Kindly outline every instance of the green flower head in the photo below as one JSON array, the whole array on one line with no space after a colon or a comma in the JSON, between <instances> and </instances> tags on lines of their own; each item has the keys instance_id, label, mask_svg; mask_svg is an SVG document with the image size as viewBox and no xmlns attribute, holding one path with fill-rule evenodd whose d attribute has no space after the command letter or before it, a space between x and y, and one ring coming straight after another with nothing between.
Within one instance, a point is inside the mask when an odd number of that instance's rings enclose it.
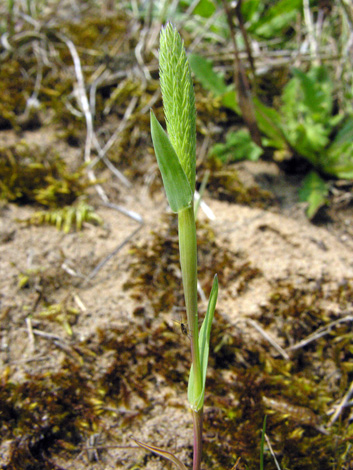
<instances>
[{"instance_id":1,"label":"green flower head","mask_svg":"<svg viewBox=\"0 0 353 470\"><path fill-rule=\"evenodd\" d=\"M183 169L190 185L192 192L194 192L195 188L196 146L196 117L195 98L190 69L182 39L176 29L169 22L162 30L160 36L159 67L160 65L160 81L161 87L168 134Z\"/></svg>"}]
</instances>

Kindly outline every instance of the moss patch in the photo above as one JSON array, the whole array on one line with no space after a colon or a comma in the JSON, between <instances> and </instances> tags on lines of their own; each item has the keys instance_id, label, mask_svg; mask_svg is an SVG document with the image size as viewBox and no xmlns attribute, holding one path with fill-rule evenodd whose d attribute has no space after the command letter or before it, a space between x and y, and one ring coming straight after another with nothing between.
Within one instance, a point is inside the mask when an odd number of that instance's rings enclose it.
<instances>
[{"instance_id":1,"label":"moss patch","mask_svg":"<svg viewBox=\"0 0 353 470\"><path fill-rule=\"evenodd\" d=\"M173 306L183 306L183 292L181 286L181 277L179 257L177 218L173 215L164 216L163 229L152 233L152 237L148 242L132 245L130 252L133 256L130 266L130 278L125 284L125 289L132 290L132 297L140 301L149 300L156 313L169 311ZM249 263L241 253L235 253L216 242L215 235L210 225L204 222L197 222L198 266L198 278L207 296L211 289L214 273L218 273L220 287L227 287L231 282L236 281L238 294L244 292L251 280L261 275L260 271Z\"/></svg>"},{"instance_id":2,"label":"moss patch","mask_svg":"<svg viewBox=\"0 0 353 470\"><path fill-rule=\"evenodd\" d=\"M0 199L23 204L31 204L36 203L53 208L68 205L75 201L78 197L82 195L91 184L88 180L83 167L79 168L74 172L69 171L65 162L59 155L49 149L30 146L23 142L21 142L13 146L5 148L0 148Z\"/></svg>"},{"instance_id":3,"label":"moss patch","mask_svg":"<svg viewBox=\"0 0 353 470\"><path fill-rule=\"evenodd\" d=\"M263 189L256 184L246 186L240 179L234 167L225 165L221 161L216 158L212 158L207 161L206 168L210 169L210 175L207 190L211 196L223 201L240 204L263 209L278 205L275 196L269 191Z\"/></svg>"}]
</instances>

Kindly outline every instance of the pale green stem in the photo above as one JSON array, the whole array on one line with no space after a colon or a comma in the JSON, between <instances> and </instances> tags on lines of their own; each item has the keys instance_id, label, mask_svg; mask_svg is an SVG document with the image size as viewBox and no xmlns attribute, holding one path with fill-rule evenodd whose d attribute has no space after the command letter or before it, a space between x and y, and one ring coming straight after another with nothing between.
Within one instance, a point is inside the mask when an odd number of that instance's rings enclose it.
<instances>
[{"instance_id":1,"label":"pale green stem","mask_svg":"<svg viewBox=\"0 0 353 470\"><path fill-rule=\"evenodd\" d=\"M196 230L193 206L178 212L179 234L179 242L180 258L184 291L188 325L191 337L191 348L193 368L195 381L194 385L195 389L195 397L202 393L202 386L199 349L198 340L198 323L197 300L197 253Z\"/></svg>"},{"instance_id":2,"label":"pale green stem","mask_svg":"<svg viewBox=\"0 0 353 470\"><path fill-rule=\"evenodd\" d=\"M187 317L191 340L191 350L192 358L195 396L199 396L202 391L202 382L198 338L198 320L197 297L197 252L196 229L194 211L192 206L178 212L179 236L179 245L181 266ZM201 464L202 442L202 423L203 409L197 411L193 411L194 443L193 470L199 470Z\"/></svg>"}]
</instances>

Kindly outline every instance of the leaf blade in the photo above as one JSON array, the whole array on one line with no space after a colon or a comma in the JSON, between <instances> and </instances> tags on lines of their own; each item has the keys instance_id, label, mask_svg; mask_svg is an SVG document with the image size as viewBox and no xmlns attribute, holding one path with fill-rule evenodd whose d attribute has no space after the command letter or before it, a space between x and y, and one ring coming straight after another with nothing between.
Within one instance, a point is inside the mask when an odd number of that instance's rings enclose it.
<instances>
[{"instance_id":1,"label":"leaf blade","mask_svg":"<svg viewBox=\"0 0 353 470\"><path fill-rule=\"evenodd\" d=\"M327 184L324 181L315 171L311 171L304 179L302 187L299 192L300 201L309 203L306 212L307 216L310 220L314 218L319 209L327 202L328 188Z\"/></svg>"},{"instance_id":2,"label":"leaf blade","mask_svg":"<svg viewBox=\"0 0 353 470\"><path fill-rule=\"evenodd\" d=\"M152 139L158 164L162 177L169 205L174 213L191 206L193 195L189 182L181 165L177 155L166 133L151 110L151 131Z\"/></svg>"},{"instance_id":3,"label":"leaf blade","mask_svg":"<svg viewBox=\"0 0 353 470\"><path fill-rule=\"evenodd\" d=\"M206 315L200 330L199 335L200 364L202 377L202 389L201 394L197 397L195 396L193 374L193 368L191 365L188 389L188 399L194 411L198 411L203 407L204 401L207 368L209 353L209 345L211 329L213 319L218 295L218 277L215 275L209 299Z\"/></svg>"}]
</instances>

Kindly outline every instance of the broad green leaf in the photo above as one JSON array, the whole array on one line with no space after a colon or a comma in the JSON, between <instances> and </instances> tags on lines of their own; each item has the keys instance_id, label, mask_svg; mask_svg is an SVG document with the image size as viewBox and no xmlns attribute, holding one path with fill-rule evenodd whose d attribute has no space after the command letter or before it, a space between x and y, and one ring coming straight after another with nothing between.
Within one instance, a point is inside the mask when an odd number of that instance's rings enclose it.
<instances>
[{"instance_id":1,"label":"broad green leaf","mask_svg":"<svg viewBox=\"0 0 353 470\"><path fill-rule=\"evenodd\" d=\"M327 149L330 137L335 125L342 119L341 115L332 116L332 100L333 84L325 67L313 67L306 73L297 69L293 70L293 77L284 88L282 95L281 119L284 134L292 149L307 160L316 168L329 174L335 174L335 170L331 170L335 161L334 157L329 157Z\"/></svg>"},{"instance_id":2,"label":"broad green leaf","mask_svg":"<svg viewBox=\"0 0 353 470\"><path fill-rule=\"evenodd\" d=\"M193 11L193 15L198 15L204 18L210 18L213 14L215 12L216 8L214 4L211 0L200 0L199 2Z\"/></svg>"},{"instance_id":3,"label":"broad green leaf","mask_svg":"<svg viewBox=\"0 0 353 470\"><path fill-rule=\"evenodd\" d=\"M293 23L302 6L302 0L280 0L268 9L257 22L252 24L248 29L248 31L264 38L269 38L281 33L283 29L288 29L291 23Z\"/></svg>"},{"instance_id":4,"label":"broad green leaf","mask_svg":"<svg viewBox=\"0 0 353 470\"><path fill-rule=\"evenodd\" d=\"M255 114L256 114L257 123L262 133L263 133L268 137L267 145L281 150L287 148L287 142L284 134L281 116L275 109L265 106L261 101L254 97Z\"/></svg>"},{"instance_id":5,"label":"broad green leaf","mask_svg":"<svg viewBox=\"0 0 353 470\"><path fill-rule=\"evenodd\" d=\"M260 13L261 0L243 0L241 6L241 10L243 18L245 23L249 22L254 21L254 17L256 16L256 20L257 19Z\"/></svg>"},{"instance_id":6,"label":"broad green leaf","mask_svg":"<svg viewBox=\"0 0 353 470\"><path fill-rule=\"evenodd\" d=\"M173 212L177 212L190 206L193 198L193 193L190 187L190 185L176 153L166 133L156 118L152 110L151 111L151 134L157 160L161 173L165 190L169 204Z\"/></svg>"},{"instance_id":7,"label":"broad green leaf","mask_svg":"<svg viewBox=\"0 0 353 470\"><path fill-rule=\"evenodd\" d=\"M282 96L283 104L281 109L283 128L286 138L292 148L299 154L306 158L314 167L327 174L342 178L353 178L353 124L350 118L337 134L333 142L329 144L331 134L343 118L342 114L333 115L333 83L329 76L327 68L322 66L311 68L307 73L294 69L294 76L285 87Z\"/></svg>"},{"instance_id":8,"label":"broad green leaf","mask_svg":"<svg viewBox=\"0 0 353 470\"><path fill-rule=\"evenodd\" d=\"M329 141L326 130L322 124L313 122L312 120L308 118L303 122L298 122L295 127L288 131L286 135L290 144L298 153L304 157L316 167L320 167L320 159L323 163L325 151L325 148Z\"/></svg>"},{"instance_id":9,"label":"broad green leaf","mask_svg":"<svg viewBox=\"0 0 353 470\"><path fill-rule=\"evenodd\" d=\"M191 54L189 58L190 66L196 78L206 90L211 91L216 96L221 98L223 106L233 111L237 114L241 114L241 112L236 97L236 91L226 84L223 75L214 71L212 61L205 58L197 54Z\"/></svg>"},{"instance_id":10,"label":"broad green leaf","mask_svg":"<svg viewBox=\"0 0 353 470\"><path fill-rule=\"evenodd\" d=\"M353 117L349 117L343 125L342 127L337 134L332 144L333 145L339 145L348 142L352 143L353 141Z\"/></svg>"},{"instance_id":11,"label":"broad green leaf","mask_svg":"<svg viewBox=\"0 0 353 470\"><path fill-rule=\"evenodd\" d=\"M132 438L135 443L139 446L158 455L159 455L175 464L179 470L187 470L183 463L173 454L159 447L146 444L134 438Z\"/></svg>"},{"instance_id":12,"label":"broad green leaf","mask_svg":"<svg viewBox=\"0 0 353 470\"><path fill-rule=\"evenodd\" d=\"M195 75L196 79L200 82L205 89L212 92L215 96L219 96L227 92L227 86L224 79L223 75L219 74L214 71L212 61L209 60L197 54L191 54L189 58L190 67Z\"/></svg>"},{"instance_id":13,"label":"broad green leaf","mask_svg":"<svg viewBox=\"0 0 353 470\"><path fill-rule=\"evenodd\" d=\"M334 127L338 124L341 119L341 115L332 116L332 98L333 86L332 82L329 78L326 67L313 67L309 72L305 73L296 69L293 70L294 76L287 84L284 89L282 95L282 99L283 103L281 109L283 127L286 134L286 138L297 152L312 161L318 160L312 153L318 152L318 159L329 142L329 137Z\"/></svg>"},{"instance_id":14,"label":"broad green leaf","mask_svg":"<svg viewBox=\"0 0 353 470\"><path fill-rule=\"evenodd\" d=\"M242 160L246 160L257 161L263 152L263 150L252 141L249 131L245 130L240 130L236 132L229 132L226 137L226 143L218 143L212 147L210 154L219 158L222 162L227 163Z\"/></svg>"},{"instance_id":15,"label":"broad green leaf","mask_svg":"<svg viewBox=\"0 0 353 470\"><path fill-rule=\"evenodd\" d=\"M322 162L322 171L339 178L349 179L353 179L353 117L349 117L346 121L343 126L337 134L334 140L327 150Z\"/></svg>"},{"instance_id":16,"label":"broad green leaf","mask_svg":"<svg viewBox=\"0 0 353 470\"><path fill-rule=\"evenodd\" d=\"M209 353L209 345L211 329L213 319L218 295L218 278L216 274L214 278L213 284L210 295L206 315L199 333L199 341L200 363L202 379L202 391L200 396L195 396L194 385L195 381L194 380L193 366L191 365L188 388L188 399L190 404L194 411L198 411L203 407L204 401L206 378Z\"/></svg>"},{"instance_id":17,"label":"broad green leaf","mask_svg":"<svg viewBox=\"0 0 353 470\"><path fill-rule=\"evenodd\" d=\"M223 94L222 99L222 104L223 106L228 108L235 112L236 114L241 115L241 111L239 106L238 103L235 90L230 90Z\"/></svg>"},{"instance_id":18,"label":"broad green leaf","mask_svg":"<svg viewBox=\"0 0 353 470\"><path fill-rule=\"evenodd\" d=\"M333 84L328 75L328 71L325 67L322 66L318 67L313 67L307 74L298 69L293 69L294 79L297 78L299 81L302 94L302 103L307 114L310 113L313 118L322 121L324 117L325 119L331 118L333 101L332 95L333 91Z\"/></svg>"},{"instance_id":19,"label":"broad green leaf","mask_svg":"<svg viewBox=\"0 0 353 470\"><path fill-rule=\"evenodd\" d=\"M353 179L353 141L351 142L346 142L339 144L334 144L330 146L327 150L325 157L322 163L322 171L330 175L332 175L338 178L347 179Z\"/></svg>"},{"instance_id":20,"label":"broad green leaf","mask_svg":"<svg viewBox=\"0 0 353 470\"><path fill-rule=\"evenodd\" d=\"M305 177L303 183L302 187L299 192L299 197L300 201L308 203L308 207L306 213L309 219L312 219L316 214L320 207L327 203L328 186L320 176L316 172L312 171Z\"/></svg>"}]
</instances>

